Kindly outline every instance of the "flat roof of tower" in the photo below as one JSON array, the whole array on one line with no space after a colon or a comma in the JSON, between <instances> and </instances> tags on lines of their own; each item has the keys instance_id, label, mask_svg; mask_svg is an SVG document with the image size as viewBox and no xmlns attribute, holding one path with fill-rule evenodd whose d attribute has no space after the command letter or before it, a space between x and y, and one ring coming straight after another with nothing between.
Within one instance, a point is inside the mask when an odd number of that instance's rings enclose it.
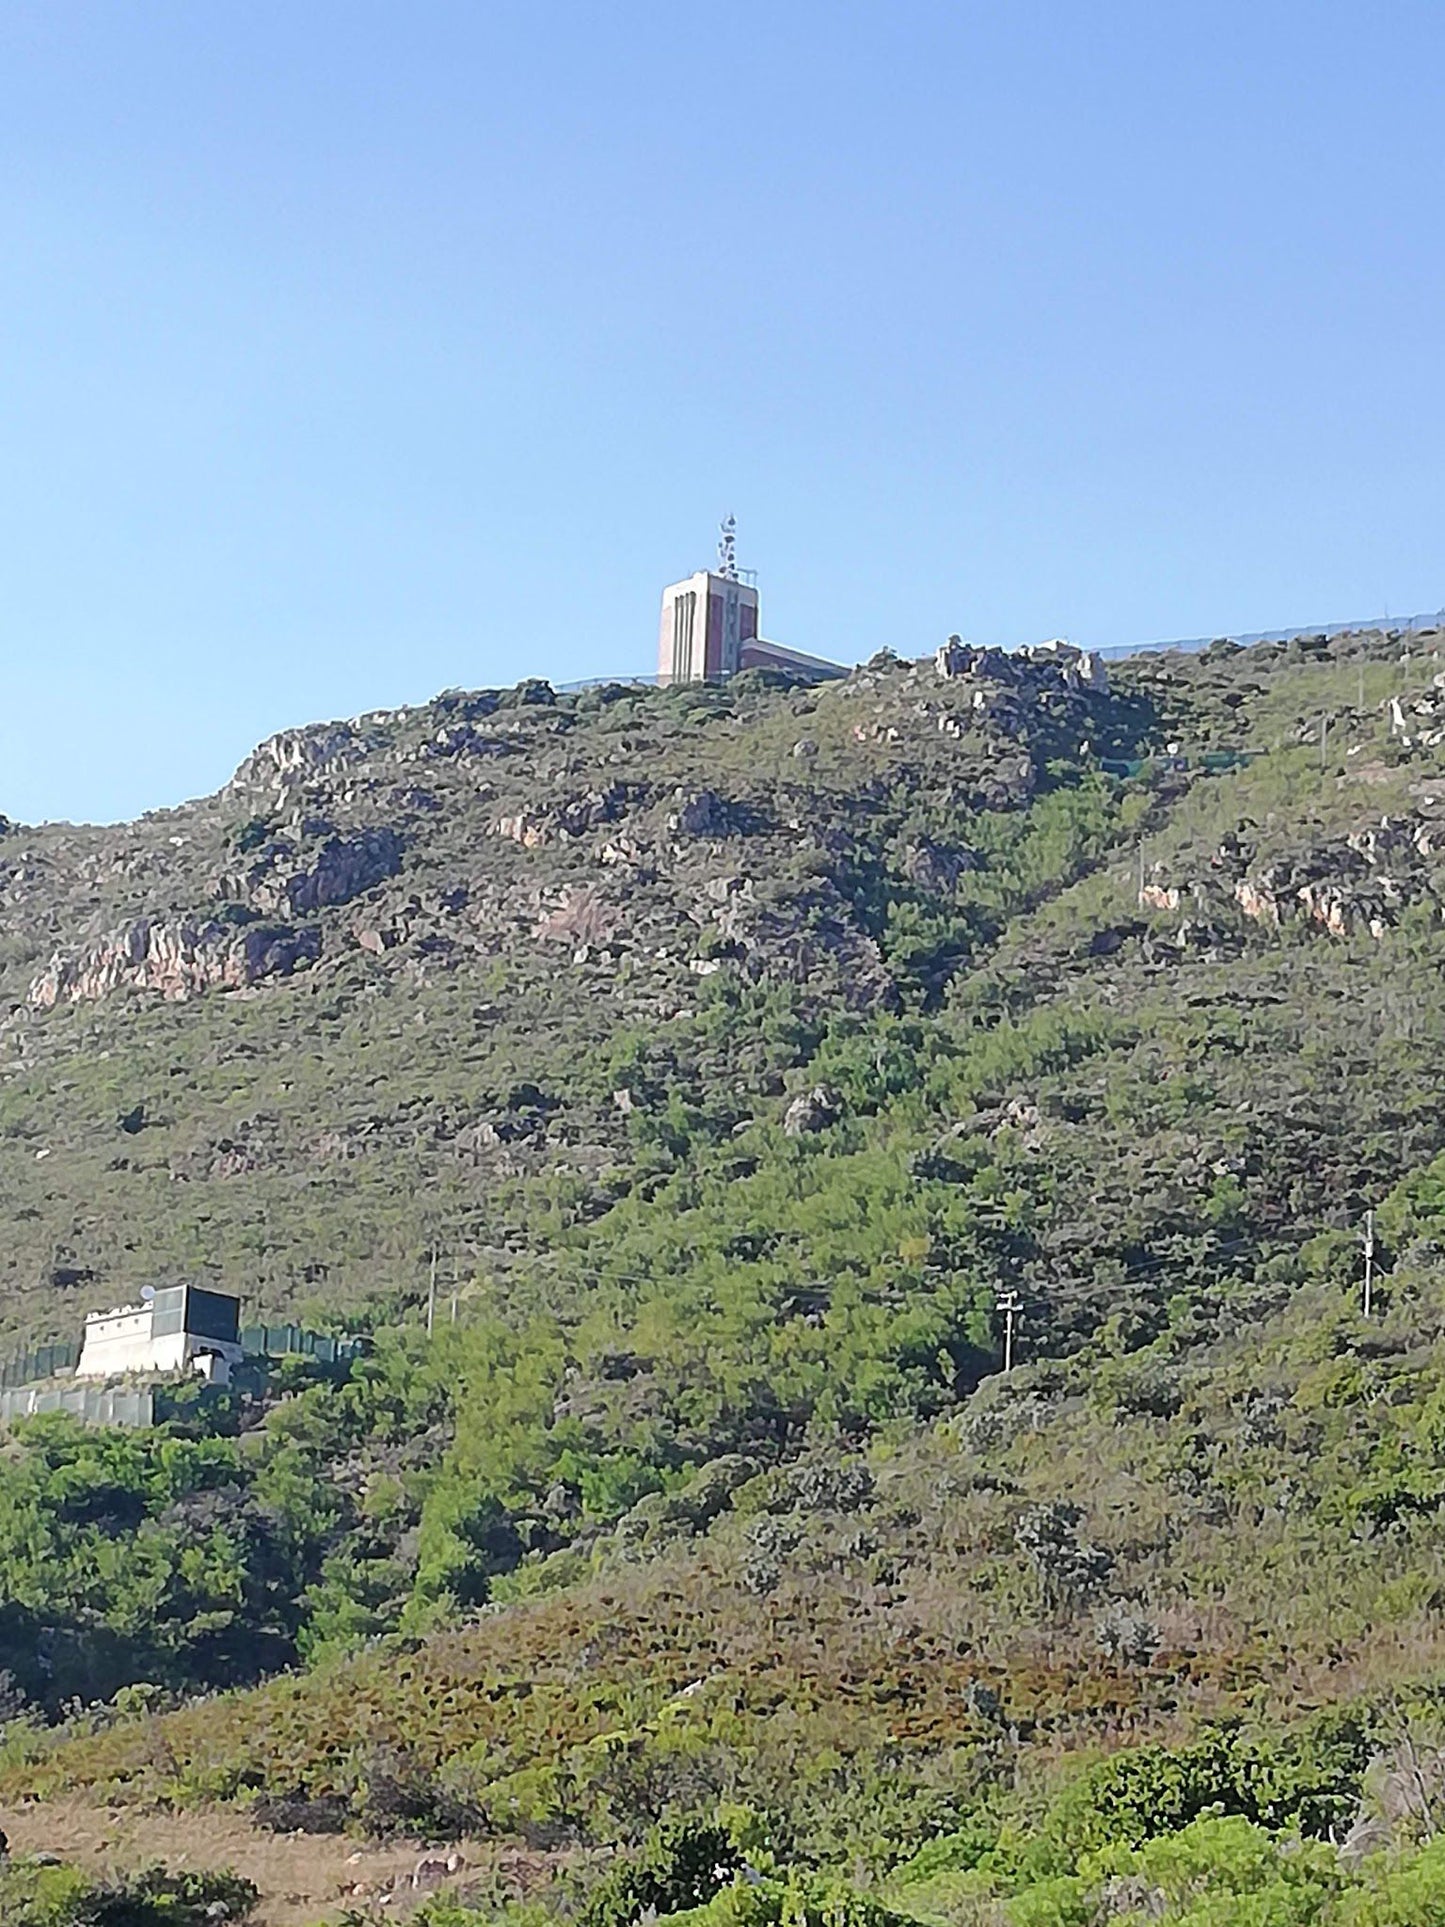
<instances>
[{"instance_id":1,"label":"flat roof of tower","mask_svg":"<svg viewBox=\"0 0 1445 1927\"><path fill-rule=\"evenodd\" d=\"M733 586L757 594L758 590L755 571L740 571L737 577L724 576L711 569L699 569L691 574L666 585L662 592L664 598L673 591L697 582L703 576L710 582Z\"/></svg>"}]
</instances>

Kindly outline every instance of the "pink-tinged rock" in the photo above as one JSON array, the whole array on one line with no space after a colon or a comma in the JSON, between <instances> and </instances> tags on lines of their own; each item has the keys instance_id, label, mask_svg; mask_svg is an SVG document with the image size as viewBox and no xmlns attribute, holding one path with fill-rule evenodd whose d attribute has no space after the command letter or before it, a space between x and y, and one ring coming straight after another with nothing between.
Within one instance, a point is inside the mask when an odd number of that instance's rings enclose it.
<instances>
[{"instance_id":1,"label":"pink-tinged rock","mask_svg":"<svg viewBox=\"0 0 1445 1927\"><path fill-rule=\"evenodd\" d=\"M122 989L139 989L177 1002L212 989L244 988L270 977L287 976L320 955L320 933L316 929L257 924L240 929L221 923L161 922L143 918L73 953L57 953L29 987L28 1002L35 1009L102 999Z\"/></svg>"}]
</instances>

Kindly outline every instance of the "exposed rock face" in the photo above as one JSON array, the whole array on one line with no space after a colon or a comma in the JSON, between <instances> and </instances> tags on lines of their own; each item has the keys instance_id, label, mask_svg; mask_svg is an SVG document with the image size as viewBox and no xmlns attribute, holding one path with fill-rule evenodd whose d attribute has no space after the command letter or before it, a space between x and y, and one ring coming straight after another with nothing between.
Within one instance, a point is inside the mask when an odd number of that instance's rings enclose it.
<instances>
[{"instance_id":1,"label":"exposed rock face","mask_svg":"<svg viewBox=\"0 0 1445 1927\"><path fill-rule=\"evenodd\" d=\"M464 884L448 890L424 892L412 895L399 905L378 908L351 924L351 937L361 950L380 956L409 943L432 953L452 949L460 917L470 901L470 892Z\"/></svg>"},{"instance_id":2,"label":"exposed rock face","mask_svg":"<svg viewBox=\"0 0 1445 1927\"><path fill-rule=\"evenodd\" d=\"M967 644L954 634L934 655L934 669L941 680L969 679L1018 689L1045 680L1057 680L1067 689L1106 694L1108 689L1107 671L1101 658L1059 638L1013 651Z\"/></svg>"},{"instance_id":3,"label":"exposed rock face","mask_svg":"<svg viewBox=\"0 0 1445 1927\"><path fill-rule=\"evenodd\" d=\"M1100 694L1106 693L1108 688L1107 670L1102 658L1096 653L1084 651L1062 639L1053 639L1036 645L1025 646L1019 653L1029 664L1053 666L1066 686L1088 689Z\"/></svg>"},{"instance_id":4,"label":"exposed rock face","mask_svg":"<svg viewBox=\"0 0 1445 1927\"><path fill-rule=\"evenodd\" d=\"M500 816L493 826L495 834L504 839L516 842L527 848L541 848L549 841L547 824L524 811L513 814Z\"/></svg>"},{"instance_id":5,"label":"exposed rock face","mask_svg":"<svg viewBox=\"0 0 1445 1927\"><path fill-rule=\"evenodd\" d=\"M610 941L622 923L620 913L596 891L588 889L568 889L560 904L540 915L535 934L543 940L563 941L575 944L600 945Z\"/></svg>"},{"instance_id":6,"label":"exposed rock face","mask_svg":"<svg viewBox=\"0 0 1445 1927\"><path fill-rule=\"evenodd\" d=\"M1421 873L1420 856L1430 848L1429 833L1386 820L1380 825L1266 866L1257 876L1241 878L1235 884L1235 898L1245 913L1277 928L1287 906L1298 905L1304 916L1339 938L1363 931L1381 939L1406 904L1434 894L1430 879Z\"/></svg>"},{"instance_id":7,"label":"exposed rock face","mask_svg":"<svg viewBox=\"0 0 1445 1927\"><path fill-rule=\"evenodd\" d=\"M562 834L569 837L581 837L600 827L617 822L626 812L632 800L632 791L624 784L612 784L601 790L590 791L559 806L557 813L557 825Z\"/></svg>"},{"instance_id":8,"label":"exposed rock face","mask_svg":"<svg viewBox=\"0 0 1445 1927\"><path fill-rule=\"evenodd\" d=\"M179 1001L212 988L243 988L269 977L285 976L320 956L320 933L317 929L255 924L240 930L220 923L160 922L143 918L71 955L57 954L31 985L28 1002L35 1009L104 998L125 987L145 990Z\"/></svg>"},{"instance_id":9,"label":"exposed rock face","mask_svg":"<svg viewBox=\"0 0 1445 1927\"><path fill-rule=\"evenodd\" d=\"M1382 938L1391 920L1388 912L1401 901L1398 893L1385 892L1385 903L1379 904L1363 903L1355 893L1338 885L1321 882L1301 885L1297 893L1307 916L1321 924L1333 935L1346 936L1363 925L1375 939Z\"/></svg>"},{"instance_id":10,"label":"exposed rock face","mask_svg":"<svg viewBox=\"0 0 1445 1927\"><path fill-rule=\"evenodd\" d=\"M1410 904L1432 903L1445 914L1445 891L1433 867L1438 832L1431 823L1414 818L1386 818L1348 834L1258 864L1252 842L1235 834L1224 838L1211 860L1211 875L1194 877L1181 885L1160 880L1146 882L1138 895L1141 908L1177 910L1186 897L1212 915L1230 901L1242 916L1276 931L1290 918L1301 918L1340 939L1362 932L1380 940Z\"/></svg>"},{"instance_id":11,"label":"exposed rock face","mask_svg":"<svg viewBox=\"0 0 1445 1927\"><path fill-rule=\"evenodd\" d=\"M834 1124L842 1114L842 1100L838 1092L829 1085L821 1083L795 1097L784 1112L783 1128L786 1135L793 1137L819 1132Z\"/></svg>"},{"instance_id":12,"label":"exposed rock face","mask_svg":"<svg viewBox=\"0 0 1445 1927\"><path fill-rule=\"evenodd\" d=\"M1026 754L1016 757L1000 757L992 775L981 780L975 793L977 807L998 811L1021 807L1031 799L1037 787L1037 773L1032 757Z\"/></svg>"},{"instance_id":13,"label":"exposed rock face","mask_svg":"<svg viewBox=\"0 0 1445 1927\"><path fill-rule=\"evenodd\" d=\"M768 980L823 987L849 1009L896 1009L899 993L876 942L860 927L849 903L830 880L820 877L807 887L775 888L761 894L742 878L712 913L714 928L752 981Z\"/></svg>"},{"instance_id":14,"label":"exposed rock face","mask_svg":"<svg viewBox=\"0 0 1445 1927\"><path fill-rule=\"evenodd\" d=\"M262 743L236 770L229 788L283 791L292 780L340 769L365 759L375 745L373 735L357 721L341 721L282 731Z\"/></svg>"},{"instance_id":15,"label":"exposed rock face","mask_svg":"<svg viewBox=\"0 0 1445 1927\"><path fill-rule=\"evenodd\" d=\"M274 845L242 881L242 887L235 892L256 909L271 915L302 915L352 900L396 873L400 866L404 845L399 833L384 825L349 836L329 835L312 854L302 853L289 844Z\"/></svg>"},{"instance_id":16,"label":"exposed rock face","mask_svg":"<svg viewBox=\"0 0 1445 1927\"><path fill-rule=\"evenodd\" d=\"M1392 694L1387 703L1391 734L1405 751L1435 749L1445 742L1445 674L1436 674L1428 691L1407 693L1404 697Z\"/></svg>"},{"instance_id":17,"label":"exposed rock face","mask_svg":"<svg viewBox=\"0 0 1445 1927\"><path fill-rule=\"evenodd\" d=\"M1245 877L1237 880L1234 887L1235 900L1245 915L1276 929L1280 921L1280 906L1273 889L1268 882Z\"/></svg>"},{"instance_id":18,"label":"exposed rock face","mask_svg":"<svg viewBox=\"0 0 1445 1927\"><path fill-rule=\"evenodd\" d=\"M581 838L602 827L617 822L634 803L645 799L645 791L620 783L572 797L546 809L530 809L499 817L493 826L495 834L529 848L538 848L561 841Z\"/></svg>"}]
</instances>

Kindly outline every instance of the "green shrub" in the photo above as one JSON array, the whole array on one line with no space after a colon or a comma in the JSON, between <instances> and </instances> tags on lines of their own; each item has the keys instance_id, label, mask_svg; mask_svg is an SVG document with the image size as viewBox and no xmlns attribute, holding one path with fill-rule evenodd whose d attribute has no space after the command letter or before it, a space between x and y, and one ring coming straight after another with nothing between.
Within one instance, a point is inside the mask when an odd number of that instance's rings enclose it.
<instances>
[{"instance_id":1,"label":"green shrub","mask_svg":"<svg viewBox=\"0 0 1445 1927\"><path fill-rule=\"evenodd\" d=\"M30 1865L23 1862L0 1867L0 1919L6 1927L245 1927L261 1898L254 1884L230 1873L172 1872L159 1866L135 1875L95 1884L74 1868Z\"/></svg>"},{"instance_id":2,"label":"green shrub","mask_svg":"<svg viewBox=\"0 0 1445 1927\"><path fill-rule=\"evenodd\" d=\"M726 1827L684 1820L655 1829L637 1855L621 1861L592 1891L581 1916L582 1927L631 1927L646 1909L662 1917L702 1907L735 1878L742 1860Z\"/></svg>"},{"instance_id":3,"label":"green shrub","mask_svg":"<svg viewBox=\"0 0 1445 1927\"><path fill-rule=\"evenodd\" d=\"M1362 1724L1351 1717L1324 1717L1297 1735L1274 1741L1223 1729L1208 1731L1191 1744L1176 1748L1149 1746L1122 1751L1090 1768L1055 1801L1044 1833L1072 1855L1116 1845L1139 1847L1154 1837L1177 1832L1208 1813L1235 1815L1265 1827L1295 1826L1309 1837L1326 1838L1352 1815L1371 1748Z\"/></svg>"}]
</instances>

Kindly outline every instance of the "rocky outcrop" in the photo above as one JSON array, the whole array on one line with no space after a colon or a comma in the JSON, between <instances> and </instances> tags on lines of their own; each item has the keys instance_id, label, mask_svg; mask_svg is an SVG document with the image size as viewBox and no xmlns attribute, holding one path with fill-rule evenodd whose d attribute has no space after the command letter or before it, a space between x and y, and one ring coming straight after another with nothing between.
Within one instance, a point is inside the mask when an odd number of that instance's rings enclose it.
<instances>
[{"instance_id":1,"label":"rocky outcrop","mask_svg":"<svg viewBox=\"0 0 1445 1927\"><path fill-rule=\"evenodd\" d=\"M1039 773L1030 754L999 757L991 772L981 778L974 791L974 808L999 812L1020 808L1027 804L1037 790Z\"/></svg>"},{"instance_id":2,"label":"rocky outcrop","mask_svg":"<svg viewBox=\"0 0 1445 1927\"><path fill-rule=\"evenodd\" d=\"M1018 689L1053 682L1069 690L1102 695L1108 692L1108 673L1101 657L1058 638L1012 651L969 644L954 634L934 655L935 674L942 680L966 679Z\"/></svg>"},{"instance_id":3,"label":"rocky outcrop","mask_svg":"<svg viewBox=\"0 0 1445 1927\"><path fill-rule=\"evenodd\" d=\"M464 884L447 889L414 894L400 903L375 907L351 925L351 937L360 949L378 957L407 945L433 955L454 949L460 919L470 903L470 889Z\"/></svg>"},{"instance_id":4,"label":"rocky outcrop","mask_svg":"<svg viewBox=\"0 0 1445 1927\"><path fill-rule=\"evenodd\" d=\"M1436 749L1445 743L1445 674L1437 674L1427 690L1389 696L1386 706L1391 735L1405 751Z\"/></svg>"},{"instance_id":5,"label":"rocky outcrop","mask_svg":"<svg viewBox=\"0 0 1445 1927\"><path fill-rule=\"evenodd\" d=\"M282 731L263 742L239 765L228 786L233 790L284 791L293 781L343 769L364 760L379 745L378 733L357 721L341 721Z\"/></svg>"},{"instance_id":6,"label":"rocky outcrop","mask_svg":"<svg viewBox=\"0 0 1445 1927\"><path fill-rule=\"evenodd\" d=\"M1237 880L1234 886L1235 901L1247 917L1277 929L1280 922L1280 905L1271 882L1261 879L1245 877Z\"/></svg>"},{"instance_id":7,"label":"rocky outcrop","mask_svg":"<svg viewBox=\"0 0 1445 1927\"><path fill-rule=\"evenodd\" d=\"M657 825L637 822L637 816L658 798L649 785L619 782L566 797L547 805L531 804L494 819L494 834L530 849L576 840L629 822L636 834L654 841ZM663 826L669 836L682 839L717 839L737 834L757 824L745 806L725 800L713 789L679 789L672 795ZM612 842L628 841L626 834Z\"/></svg>"},{"instance_id":8,"label":"rocky outcrop","mask_svg":"<svg viewBox=\"0 0 1445 1927\"><path fill-rule=\"evenodd\" d=\"M1276 861L1235 881L1234 898L1244 913L1275 929L1294 909L1335 937L1347 937L1361 931L1381 939L1407 904L1436 895L1422 860L1434 847L1429 827L1385 819L1338 842L1323 844Z\"/></svg>"},{"instance_id":9,"label":"rocky outcrop","mask_svg":"<svg viewBox=\"0 0 1445 1927\"><path fill-rule=\"evenodd\" d=\"M678 793L674 807L667 819L669 831L684 837L720 838L731 834L736 827L735 813L732 807L713 790L707 788Z\"/></svg>"},{"instance_id":10,"label":"rocky outcrop","mask_svg":"<svg viewBox=\"0 0 1445 1927\"><path fill-rule=\"evenodd\" d=\"M830 879L820 876L805 886L787 885L760 890L750 879L715 879L708 887L708 910L723 951L749 980L783 982L804 986L853 1010L897 1009L899 992L876 942L862 927L851 903Z\"/></svg>"},{"instance_id":11,"label":"rocky outcrop","mask_svg":"<svg viewBox=\"0 0 1445 1927\"><path fill-rule=\"evenodd\" d=\"M178 1002L208 990L242 988L273 977L287 976L320 956L320 932L314 928L296 928L258 923L242 928L216 922L156 921L144 918L71 954L57 953L31 984L27 1002L35 1009L102 999L124 989L138 989Z\"/></svg>"},{"instance_id":12,"label":"rocky outcrop","mask_svg":"<svg viewBox=\"0 0 1445 1927\"><path fill-rule=\"evenodd\" d=\"M498 817L493 825L493 833L505 840L516 842L525 848L541 848L550 840L550 827L545 820L526 811L520 811L513 814L505 814Z\"/></svg>"},{"instance_id":13,"label":"rocky outcrop","mask_svg":"<svg viewBox=\"0 0 1445 1927\"><path fill-rule=\"evenodd\" d=\"M602 789L588 791L581 796L571 798L559 805L555 813L557 828L566 837L579 837L619 821L637 798L638 793L628 785L614 783Z\"/></svg>"},{"instance_id":14,"label":"rocky outcrop","mask_svg":"<svg viewBox=\"0 0 1445 1927\"><path fill-rule=\"evenodd\" d=\"M416 755L421 759L501 758L520 753L518 746L494 735L482 732L469 720L444 725L432 738L420 745Z\"/></svg>"},{"instance_id":15,"label":"rocky outcrop","mask_svg":"<svg viewBox=\"0 0 1445 1927\"><path fill-rule=\"evenodd\" d=\"M1296 893L1307 917L1326 928L1332 935L1346 937L1362 927L1378 940L1394 920L1390 913L1403 899L1398 887L1392 890L1389 879L1382 879L1383 889L1378 897L1361 893L1346 883L1323 880L1301 884Z\"/></svg>"},{"instance_id":16,"label":"rocky outcrop","mask_svg":"<svg viewBox=\"0 0 1445 1927\"><path fill-rule=\"evenodd\" d=\"M817 1133L836 1123L842 1114L842 1100L838 1092L829 1084L821 1083L793 1098L785 1110L782 1128L787 1136L794 1137Z\"/></svg>"},{"instance_id":17,"label":"rocky outcrop","mask_svg":"<svg viewBox=\"0 0 1445 1927\"><path fill-rule=\"evenodd\" d=\"M282 916L308 915L327 907L347 903L394 875L400 867L404 848L403 838L391 827L382 826L347 835L330 834L311 850L282 836L264 846L246 872L223 880L219 894L240 901L265 915Z\"/></svg>"},{"instance_id":18,"label":"rocky outcrop","mask_svg":"<svg viewBox=\"0 0 1445 1927\"><path fill-rule=\"evenodd\" d=\"M611 941L624 922L619 912L595 890L573 888L564 892L561 902L539 916L535 935L545 941L561 941L577 945L602 945Z\"/></svg>"},{"instance_id":19,"label":"rocky outcrop","mask_svg":"<svg viewBox=\"0 0 1445 1927\"><path fill-rule=\"evenodd\" d=\"M567 798L548 808L530 808L498 817L493 826L494 834L528 848L539 848L557 842L581 838L601 828L617 823L637 802L646 800L645 793L634 786L618 783Z\"/></svg>"},{"instance_id":20,"label":"rocky outcrop","mask_svg":"<svg viewBox=\"0 0 1445 1927\"><path fill-rule=\"evenodd\" d=\"M1176 911L1187 898L1212 919L1228 904L1251 921L1275 931L1290 919L1301 918L1335 937L1346 938L1361 932L1380 940L1410 904L1428 903L1439 908L1445 900L1434 866L1439 830L1420 817L1383 818L1341 837L1321 842L1259 862L1251 837L1234 833L1223 839L1211 859L1208 873L1180 883L1156 876L1142 884L1137 900L1142 908Z\"/></svg>"},{"instance_id":21,"label":"rocky outcrop","mask_svg":"<svg viewBox=\"0 0 1445 1927\"><path fill-rule=\"evenodd\" d=\"M1094 652L1085 651L1062 639L1052 639L1035 645L1027 645L1018 652L1031 665L1053 669L1066 687L1082 689L1098 694L1105 694L1108 690L1107 669L1101 656Z\"/></svg>"}]
</instances>

